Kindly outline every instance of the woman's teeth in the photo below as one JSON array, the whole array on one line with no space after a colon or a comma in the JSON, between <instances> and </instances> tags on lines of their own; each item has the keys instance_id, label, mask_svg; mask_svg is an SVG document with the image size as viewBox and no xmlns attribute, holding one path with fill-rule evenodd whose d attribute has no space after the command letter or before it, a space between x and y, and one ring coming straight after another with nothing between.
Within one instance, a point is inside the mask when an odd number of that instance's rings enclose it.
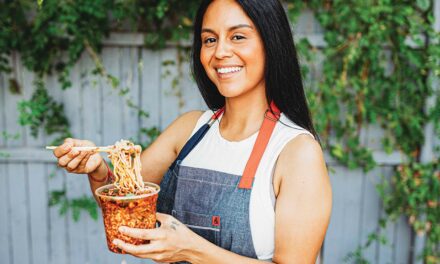
<instances>
[{"instance_id":1,"label":"woman's teeth","mask_svg":"<svg viewBox=\"0 0 440 264\"><path fill-rule=\"evenodd\" d=\"M236 72L240 71L242 68L243 67L229 67L225 68L218 68L217 71L218 73L223 74L229 73Z\"/></svg>"}]
</instances>

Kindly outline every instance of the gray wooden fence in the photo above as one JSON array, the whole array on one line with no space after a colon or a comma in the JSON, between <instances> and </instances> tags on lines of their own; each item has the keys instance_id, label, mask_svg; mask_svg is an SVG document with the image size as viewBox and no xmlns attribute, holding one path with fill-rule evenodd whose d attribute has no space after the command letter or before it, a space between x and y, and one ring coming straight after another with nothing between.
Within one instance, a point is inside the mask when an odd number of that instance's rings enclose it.
<instances>
[{"instance_id":1,"label":"gray wooden fence","mask_svg":"<svg viewBox=\"0 0 440 264\"><path fill-rule=\"evenodd\" d=\"M71 213L66 216L59 216L58 208L48 207L49 192L66 187L68 198L90 195L87 178L82 175L69 175L57 168L52 153L42 148L53 140L40 131L39 138L33 138L28 128L21 127L18 123L17 101L29 99L32 93L34 75L21 65L19 55L15 54L10 58L14 68L11 75L0 74L0 132L4 131L11 135L19 134L19 138L0 137L0 263L151 263L128 256L111 253L107 250L101 215L96 222L83 212L78 222L73 221ZM121 80L121 86L131 88L126 97L122 97L101 78L88 74L95 66L86 52L71 73L73 87L63 92L54 76L45 78L51 95L64 104L75 137L89 139L98 144L110 144L122 138L138 138L137 131L142 127L156 126L163 129L180 114L190 110L207 108L190 77L188 63L184 62L181 67L174 65L164 65L163 61L175 61L178 51L172 47L155 52L142 48L143 40L140 34L113 34L106 42L101 56L106 69ZM362 130L363 143L374 149L374 157L380 165L368 174L358 170L350 171L336 163L327 155L334 197L331 220L319 261L326 263L342 263L346 254L365 242L368 234L378 228L378 219L384 214L375 187L382 177L389 178L394 166L402 161L398 152L387 155L381 150L380 141L381 130L375 126ZM365 252L372 263L410 263L410 250L420 252L424 237L414 237L405 218L401 219L388 226L385 232L390 241L389 245L374 244ZM296 35L308 38L316 46L324 45L321 31L309 12L304 12L296 28ZM432 136L432 125L426 128L427 145L424 149L426 161L432 157L432 146L440 142ZM129 97L151 115L147 120L141 119L124 101ZM10 77L16 78L23 89L22 94L12 94L7 88ZM183 76L177 90L172 88L173 78L179 75ZM317 61L313 68L315 77L319 77L320 65ZM436 0L437 14L440 7Z\"/></svg>"}]
</instances>

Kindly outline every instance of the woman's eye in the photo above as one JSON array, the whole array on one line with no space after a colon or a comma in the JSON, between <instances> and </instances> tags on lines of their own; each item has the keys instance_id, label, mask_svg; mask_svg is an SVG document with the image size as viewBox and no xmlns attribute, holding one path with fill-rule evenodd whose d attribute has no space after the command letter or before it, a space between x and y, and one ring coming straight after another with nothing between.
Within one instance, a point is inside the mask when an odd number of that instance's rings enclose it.
<instances>
[{"instance_id":1,"label":"woman's eye","mask_svg":"<svg viewBox=\"0 0 440 264\"><path fill-rule=\"evenodd\" d=\"M240 35L235 35L231 38L234 40L238 40L245 39L245 37Z\"/></svg>"},{"instance_id":2,"label":"woman's eye","mask_svg":"<svg viewBox=\"0 0 440 264\"><path fill-rule=\"evenodd\" d=\"M215 38L207 38L204 40L204 44L210 44L215 42Z\"/></svg>"}]
</instances>

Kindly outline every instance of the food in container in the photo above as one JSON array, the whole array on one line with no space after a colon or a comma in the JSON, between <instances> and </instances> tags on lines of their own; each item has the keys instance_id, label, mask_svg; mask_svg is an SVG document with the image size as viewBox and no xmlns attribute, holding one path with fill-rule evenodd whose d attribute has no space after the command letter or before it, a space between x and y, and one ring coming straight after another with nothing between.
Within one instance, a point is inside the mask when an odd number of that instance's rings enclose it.
<instances>
[{"instance_id":1,"label":"food in container","mask_svg":"<svg viewBox=\"0 0 440 264\"><path fill-rule=\"evenodd\" d=\"M144 229L148 229L155 228L156 222L156 204L160 187L153 183L144 182L145 190L135 195L133 194L125 194L113 184L106 185L99 188L95 191L101 205L108 247L110 251L117 253L126 253L111 242L115 239L119 239L131 244L137 245L149 243L147 241L126 236L119 232L118 229L121 226L125 226Z\"/></svg>"}]
</instances>

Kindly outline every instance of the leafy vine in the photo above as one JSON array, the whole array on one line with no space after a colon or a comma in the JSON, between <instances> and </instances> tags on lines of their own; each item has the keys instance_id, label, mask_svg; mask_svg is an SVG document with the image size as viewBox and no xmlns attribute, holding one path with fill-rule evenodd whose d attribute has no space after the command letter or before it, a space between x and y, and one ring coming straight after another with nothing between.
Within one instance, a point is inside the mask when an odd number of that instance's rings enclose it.
<instances>
[{"instance_id":1,"label":"leafy vine","mask_svg":"<svg viewBox=\"0 0 440 264\"><path fill-rule=\"evenodd\" d=\"M384 228L387 222L395 219L401 215L407 216L412 227L417 233L426 233L427 237L423 253L423 257L426 263L438 263L440 256L438 245L440 241L440 230L438 224L440 217L439 200L440 186L438 149L432 149L433 157L429 160L422 160L421 153L425 140L424 130L430 123L434 124L436 136L440 136L440 120L439 89L435 89L433 79L439 76L440 70L440 34L433 29L434 16L433 11L434 1L417 1L393 3L385 1L372 2L366 1L353 2L349 5L342 1L310 1L306 4L298 3L291 6L294 17L298 12L297 8L307 7L312 9L324 31L325 46L322 51L325 58L323 66L323 76L318 85L308 95L313 114L324 118L315 119L315 124L331 155L349 168L361 168L366 172L377 166L372 154L372 150L363 145L360 132L369 125L378 125L384 130L384 136L381 140L383 150L387 153L394 151L402 152L405 157L402 164L397 166L390 184L386 181L376 186L383 201L386 217L380 221L380 227ZM385 243L385 239L377 233L371 233L365 245L359 247L351 256L359 263L369 262L362 256L362 250L369 246L373 240ZM433 98L437 99L435 104L428 104ZM317 49L309 49L310 53L317 53ZM307 56L313 59L313 54Z\"/></svg>"}]
</instances>

